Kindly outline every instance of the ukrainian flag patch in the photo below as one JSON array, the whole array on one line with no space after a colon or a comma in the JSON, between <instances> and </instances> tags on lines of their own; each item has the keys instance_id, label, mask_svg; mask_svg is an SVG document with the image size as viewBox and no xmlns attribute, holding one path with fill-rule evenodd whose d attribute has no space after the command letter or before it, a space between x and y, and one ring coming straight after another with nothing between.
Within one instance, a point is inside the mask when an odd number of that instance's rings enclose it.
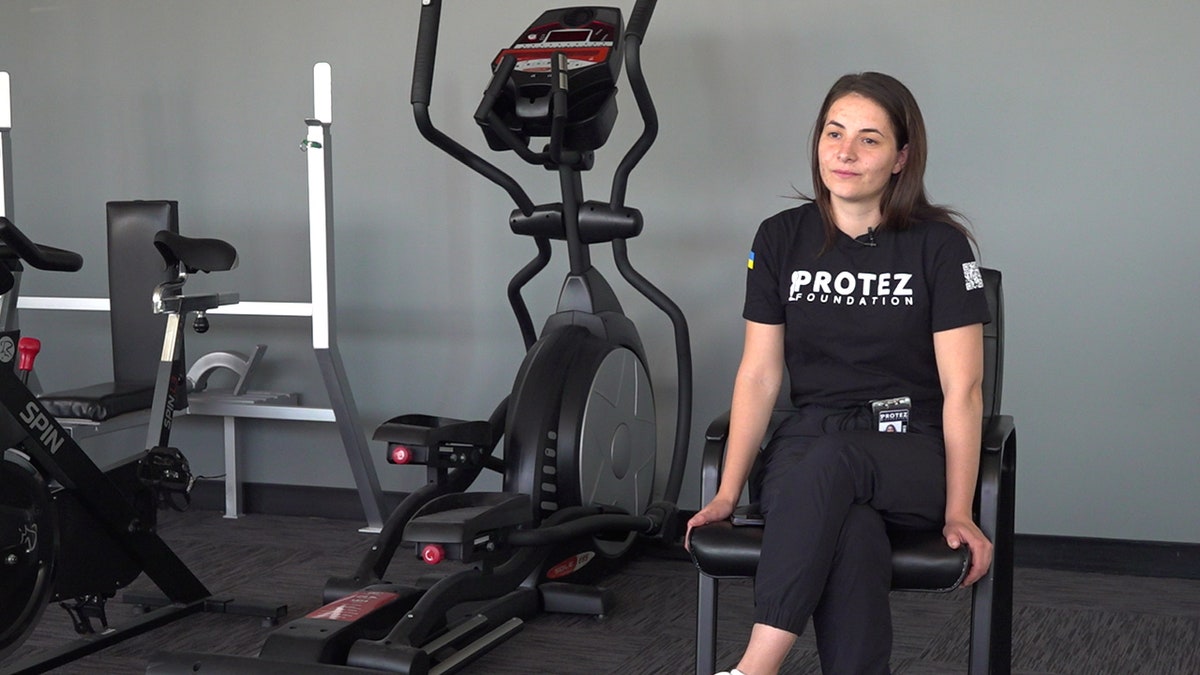
<instances>
[{"instance_id":1,"label":"ukrainian flag patch","mask_svg":"<svg viewBox=\"0 0 1200 675\"><path fill-rule=\"evenodd\" d=\"M749 254L747 262L747 267L752 270L754 268L755 256L754 252L752 250Z\"/></svg>"}]
</instances>

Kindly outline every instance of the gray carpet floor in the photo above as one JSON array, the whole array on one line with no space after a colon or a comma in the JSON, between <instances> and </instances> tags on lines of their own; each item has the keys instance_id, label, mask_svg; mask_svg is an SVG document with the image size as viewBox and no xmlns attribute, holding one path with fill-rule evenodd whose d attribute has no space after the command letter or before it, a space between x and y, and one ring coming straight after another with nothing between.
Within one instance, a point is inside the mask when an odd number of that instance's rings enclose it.
<instances>
[{"instance_id":1,"label":"gray carpet floor","mask_svg":"<svg viewBox=\"0 0 1200 675\"><path fill-rule=\"evenodd\" d=\"M1028 675L1071 674L1155 675L1200 674L1200 581L1117 576L1017 568L1015 583L1013 672ZM687 674L693 671L696 572L685 559L661 552L647 552L604 582L616 595L616 609L604 618L543 614L528 622L518 634L472 665L466 672L496 674ZM289 606L288 621L319 607L322 587L328 576L349 574L374 538L357 531L358 522L258 515L230 521L212 510L164 515L159 532L215 594ZM895 634L892 667L896 674L921 675L964 673L967 654L969 591L939 595L899 593L893 595ZM191 651L254 656L272 629L256 618L199 613L55 670L62 673L141 673L156 652ZM721 588L720 664L732 666L748 633L751 601L750 582L724 582ZM9 672L17 662L76 638L65 611L51 605L28 640L0 664L0 672ZM800 639L786 666L785 673L819 673L812 637ZM396 581L425 572L424 565L402 550L387 575ZM134 617L133 608L114 600L109 607L109 621L116 627ZM132 588L153 589L143 577Z\"/></svg>"}]
</instances>

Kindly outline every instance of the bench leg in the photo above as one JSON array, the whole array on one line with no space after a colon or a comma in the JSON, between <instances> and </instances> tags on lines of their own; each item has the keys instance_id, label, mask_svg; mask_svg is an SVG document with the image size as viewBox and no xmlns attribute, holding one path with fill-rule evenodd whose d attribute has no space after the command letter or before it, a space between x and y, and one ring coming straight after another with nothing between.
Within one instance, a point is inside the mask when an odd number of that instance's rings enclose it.
<instances>
[{"instance_id":1,"label":"bench leg","mask_svg":"<svg viewBox=\"0 0 1200 675\"><path fill-rule=\"evenodd\" d=\"M225 479L225 518L236 519L242 516L242 488L238 468L237 437L236 418L232 416L224 416L223 421Z\"/></svg>"}]
</instances>

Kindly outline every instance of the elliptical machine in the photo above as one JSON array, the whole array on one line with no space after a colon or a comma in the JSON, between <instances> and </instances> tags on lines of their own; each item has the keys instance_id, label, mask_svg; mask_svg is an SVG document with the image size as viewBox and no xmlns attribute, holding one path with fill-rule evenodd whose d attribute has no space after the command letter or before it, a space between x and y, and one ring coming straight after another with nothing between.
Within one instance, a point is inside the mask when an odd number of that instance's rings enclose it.
<instances>
[{"instance_id":1,"label":"elliptical machine","mask_svg":"<svg viewBox=\"0 0 1200 675\"><path fill-rule=\"evenodd\" d=\"M604 7L578 7L546 11L493 61L493 75L475 116L491 149L514 152L525 161L558 173L563 201L536 206L512 177L443 134L430 120L429 107L440 18L440 0L423 0L411 98L418 127L427 140L506 190L517 206L508 219L513 233L534 238L538 253L510 281L507 295L528 350L509 393L486 422L402 414L379 427L373 439L387 441L389 463L426 465L430 483L395 509L376 546L351 578L331 580L327 594L381 578L404 528L403 542L417 546L422 558L432 563L447 557L470 562L501 549L558 538L560 532L592 529L609 535L589 543L595 550L556 560L554 579L578 574L595 557L618 558L628 550L636 532L658 535L674 512L687 455L692 393L690 345L686 321L679 308L632 267L626 241L642 232L642 213L624 204L628 176L657 137L658 121L640 65L640 46L656 2L639 0L624 31L620 9ZM607 281L591 264L591 246L611 243L615 265L627 282L668 316L674 328L678 386L677 414L669 473L662 502L650 508L657 454L656 412L641 339ZM606 142L616 120L616 84L623 60L643 121L643 131L615 171L609 201L584 200L581 173L594 165L594 152ZM520 291L551 261L551 241L564 241L570 265L556 308L538 335ZM519 530L485 540L470 515L479 509L492 518L509 509L519 521L505 524ZM485 467L504 474L502 493L462 493ZM655 524L600 515L652 513ZM532 138L550 138L542 152L529 149ZM604 513L559 512L577 507L600 510ZM490 455L503 438L503 460ZM467 522L461 532L440 523ZM556 530L542 527L555 514Z\"/></svg>"},{"instance_id":2,"label":"elliptical machine","mask_svg":"<svg viewBox=\"0 0 1200 675\"><path fill-rule=\"evenodd\" d=\"M538 252L511 280L507 294L528 350L510 392L487 420L469 421L430 415L400 415L378 427L373 439L386 441L390 464L425 466L429 482L406 497L392 513L353 575L328 580L324 606L270 634L257 659L218 655L162 654L146 672L293 673L386 671L418 675L456 672L522 628L522 622L542 610L604 615L611 609L612 596L589 583L628 557L640 537L673 541L678 535L676 505L687 455L691 405L691 357L686 320L676 305L632 267L625 244L643 230L642 214L624 203L628 177L656 138L657 118L640 66L640 47L656 0L637 0L626 29L619 8L577 7L546 11L492 62L493 75L475 115L492 150L512 151L527 162L558 173L562 201L536 206L515 179L435 128L429 110L442 0L423 0L411 98L418 127L426 139L507 191L517 205L508 222L514 233L533 238ZM655 407L641 339L610 285L590 263L591 246L611 243L616 266L627 282L668 316L674 328L678 384L676 429L663 499L653 500L658 451ZM607 141L616 119L616 84L623 62L643 121L643 131L616 169L608 202L584 200L581 173L593 168L595 151ZM538 334L520 291L550 262L553 241L564 241L570 264L555 310ZM384 581L388 566L399 546L411 547L429 564L452 560L466 564L460 570L403 584ZM484 469L503 474L501 492L467 492ZM458 610L467 602L483 602L464 618ZM534 138L549 138L542 151L529 148ZM493 454L503 440L503 457Z\"/></svg>"}]
</instances>

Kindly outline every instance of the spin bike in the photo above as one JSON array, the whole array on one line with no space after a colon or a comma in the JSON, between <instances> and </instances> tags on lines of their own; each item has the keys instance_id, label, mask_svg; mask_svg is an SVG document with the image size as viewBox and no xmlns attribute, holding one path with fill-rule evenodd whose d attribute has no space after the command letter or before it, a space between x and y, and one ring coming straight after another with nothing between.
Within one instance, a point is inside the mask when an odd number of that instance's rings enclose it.
<instances>
[{"instance_id":1,"label":"spin bike","mask_svg":"<svg viewBox=\"0 0 1200 675\"><path fill-rule=\"evenodd\" d=\"M202 611L256 615L278 620L286 609L265 610L216 599L156 533L158 507L187 494L193 479L185 456L168 443L174 412L187 406L183 354L185 321L194 312L197 331L207 330L206 310L237 302L237 294L183 295L187 274L233 269L237 258L234 248L221 240L188 238L166 230L156 234L154 243L174 277L158 285L153 296L154 312L168 316L163 349L157 375L147 450L101 470L26 385L38 344L6 321L0 342L0 447L6 448L0 470L0 659L12 653L33 630L48 603L59 602L70 614L81 640L4 668L5 673L43 672L188 615ZM42 270L71 272L80 269L82 260L78 253L35 244L7 218L0 217L0 291L13 308L24 263ZM145 571L166 597L161 602L149 601L143 607L159 606L120 629L109 629L105 603ZM20 350L19 370L13 366Z\"/></svg>"},{"instance_id":2,"label":"spin bike","mask_svg":"<svg viewBox=\"0 0 1200 675\"><path fill-rule=\"evenodd\" d=\"M517 206L508 220L513 233L534 239L537 255L512 278L507 293L528 350L510 392L487 420L471 421L428 415L400 415L379 426L373 439L386 441L389 463L426 467L427 484L408 495L394 511L353 575L328 580L324 606L270 634L257 658L189 654L163 655L147 671L151 673L247 673L394 672L416 675L457 672L520 629L523 621L544 610L602 615L611 609L612 595L591 583L627 559L640 539L674 540L678 535L677 500L687 453L691 403L691 360L686 321L675 304L632 268L625 243L643 230L642 214L624 204L627 178L657 136L657 118L640 66L640 46L656 2L637 0L626 29L619 8L578 7L546 11L492 62L493 75L475 116L491 149L512 151L525 161L558 173L562 202L535 205L514 178L436 129L428 115L442 1L423 0L411 98L418 127L427 140L506 190ZM654 399L641 339L610 285L591 264L590 248L611 243L616 267L629 284L666 314L673 323L678 371L678 403L670 470L662 500L652 501L658 452ZM624 61L644 129L616 169L609 201L584 201L581 174L594 166L594 152L606 142L616 120L616 83ZM553 241L564 241L570 265L555 311L537 334L520 290L549 264ZM426 562L458 561L462 568L405 584L388 582L383 577L400 546L415 550ZM466 491L485 469L503 474L503 492ZM530 149L533 138L549 138L543 150ZM503 440L503 457L493 454Z\"/></svg>"}]
</instances>

